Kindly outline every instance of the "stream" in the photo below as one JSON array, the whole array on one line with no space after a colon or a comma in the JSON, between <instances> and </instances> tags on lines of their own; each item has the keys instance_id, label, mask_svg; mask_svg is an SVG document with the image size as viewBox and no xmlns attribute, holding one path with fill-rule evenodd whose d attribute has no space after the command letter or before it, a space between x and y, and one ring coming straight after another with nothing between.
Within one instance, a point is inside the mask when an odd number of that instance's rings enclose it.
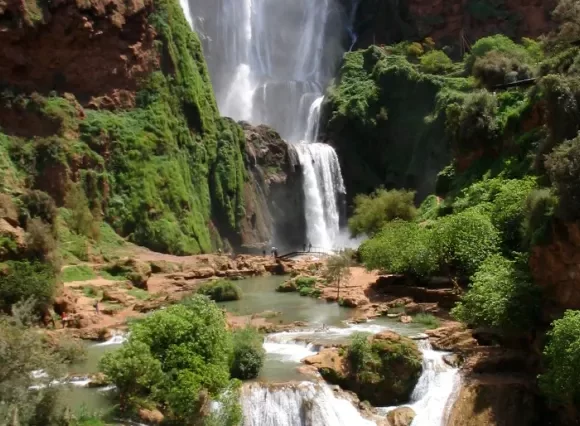
<instances>
[{"instance_id":1,"label":"stream","mask_svg":"<svg viewBox=\"0 0 580 426\"><path fill-rule=\"evenodd\" d=\"M278 293L274 290L286 278L270 276L244 280L238 283L244 293L244 298L239 301L218 304L231 312L240 315L258 314L268 311L280 313L268 320L272 322L306 321L309 327L295 331L269 334L265 337L264 346L267 353L265 364L257 380L245 383L242 395L242 404L244 411L244 426L364 426L376 424L363 418L353 404L337 397L330 386L309 376L302 375L297 369L303 358L316 354L321 345L326 344L347 342L352 334L358 332L377 333L384 330L391 330L405 336L416 336L425 330L416 324L403 324L392 319L382 318L362 324L350 324L346 322L354 315L354 310L308 297L301 297L296 293ZM459 378L458 370L450 367L443 360L444 353L433 351L427 340L417 340L418 346L423 354L423 373L412 396L410 405L418 414L411 426L443 426L447 407L453 398L454 390L458 388ZM66 387L63 393L63 402L75 409L82 407L91 411L109 408L111 403L107 396L107 389L94 389L83 387L82 382ZM121 335L117 335L106 342L89 345L87 361L71 367L70 373L79 375L97 372L99 359L106 353L118 349L125 338ZM384 414L396 407L385 407L378 410Z\"/></svg>"}]
</instances>

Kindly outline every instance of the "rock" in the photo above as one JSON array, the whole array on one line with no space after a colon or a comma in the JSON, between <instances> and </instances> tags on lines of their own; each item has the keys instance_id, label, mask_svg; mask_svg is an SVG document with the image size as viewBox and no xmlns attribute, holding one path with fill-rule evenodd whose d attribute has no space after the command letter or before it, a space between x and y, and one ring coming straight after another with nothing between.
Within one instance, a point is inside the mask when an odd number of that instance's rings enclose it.
<instances>
[{"instance_id":1,"label":"rock","mask_svg":"<svg viewBox=\"0 0 580 426\"><path fill-rule=\"evenodd\" d=\"M407 402L420 377L422 366L422 356L414 342L391 331L385 331L369 338L372 354L380 363L366 364L361 371L356 371L356 367L351 365L347 357L348 348L335 347L322 349L317 355L304 359L303 362L316 367L324 379L329 383L338 385L342 388L356 393L360 400L365 400L376 406L392 406Z\"/></svg>"},{"instance_id":2,"label":"rock","mask_svg":"<svg viewBox=\"0 0 580 426\"><path fill-rule=\"evenodd\" d=\"M341 304L342 306L352 308L356 308L364 306L368 304L369 304L369 300L365 297L360 295L354 295L350 296L351 295L344 297L343 296Z\"/></svg>"},{"instance_id":3,"label":"rock","mask_svg":"<svg viewBox=\"0 0 580 426\"><path fill-rule=\"evenodd\" d=\"M65 289L61 295L55 298L53 305L54 310L57 314L62 316L63 313L76 313L76 301L78 300L74 293L67 289Z\"/></svg>"},{"instance_id":4,"label":"rock","mask_svg":"<svg viewBox=\"0 0 580 426\"><path fill-rule=\"evenodd\" d=\"M405 315L401 315L403 316L399 317L399 321L404 324L408 324L413 322L413 318L411 316Z\"/></svg>"},{"instance_id":5,"label":"rock","mask_svg":"<svg viewBox=\"0 0 580 426\"><path fill-rule=\"evenodd\" d=\"M455 354L449 354L443 356L443 361L448 365L451 367L455 368L459 367L461 361L459 355Z\"/></svg>"},{"instance_id":6,"label":"rock","mask_svg":"<svg viewBox=\"0 0 580 426\"><path fill-rule=\"evenodd\" d=\"M139 410L138 414L140 419L149 424L156 424L154 425L161 424L164 420L164 416L160 411L155 409L153 410L143 409L143 408Z\"/></svg>"},{"instance_id":7,"label":"rock","mask_svg":"<svg viewBox=\"0 0 580 426\"><path fill-rule=\"evenodd\" d=\"M106 328L90 328L88 329L84 329L76 330L72 331L72 335L80 339L94 341L103 342L108 340L112 338L113 334L111 330Z\"/></svg>"},{"instance_id":8,"label":"rock","mask_svg":"<svg viewBox=\"0 0 580 426\"><path fill-rule=\"evenodd\" d=\"M276 289L277 292L285 293L298 291L298 290L295 279L290 279L279 285Z\"/></svg>"},{"instance_id":9,"label":"rock","mask_svg":"<svg viewBox=\"0 0 580 426\"><path fill-rule=\"evenodd\" d=\"M455 352L460 350L474 347L478 345L477 340L472 336L472 331L467 329L462 323L453 323L434 330L428 330L425 332L429 337L429 339L434 349L444 351L451 351Z\"/></svg>"},{"instance_id":10,"label":"rock","mask_svg":"<svg viewBox=\"0 0 580 426\"><path fill-rule=\"evenodd\" d=\"M0 218L0 236L12 240L15 244L18 250L19 251L23 251L26 247L26 235L24 230L18 226L15 226L11 223L5 218ZM0 248L0 256L4 256L3 250L4 249Z\"/></svg>"},{"instance_id":11,"label":"rock","mask_svg":"<svg viewBox=\"0 0 580 426\"><path fill-rule=\"evenodd\" d=\"M387 414L387 418L389 425L394 426L410 426L414 419L416 415L415 411L409 407L401 407L395 409L391 411Z\"/></svg>"},{"instance_id":12,"label":"rock","mask_svg":"<svg viewBox=\"0 0 580 426\"><path fill-rule=\"evenodd\" d=\"M532 381L527 382L515 377L495 375L475 380L468 380L462 381L458 396L449 413L448 426L501 426L506 425L529 426L536 424L539 405L534 394Z\"/></svg>"},{"instance_id":13,"label":"rock","mask_svg":"<svg viewBox=\"0 0 580 426\"><path fill-rule=\"evenodd\" d=\"M128 305L128 294L123 292L106 289L103 291L103 295L102 300L105 301L110 301L116 303L118 303L124 306Z\"/></svg>"},{"instance_id":14,"label":"rock","mask_svg":"<svg viewBox=\"0 0 580 426\"><path fill-rule=\"evenodd\" d=\"M159 260L155 261L151 261L149 262L151 269L152 273L161 273L165 274L172 273L179 271L180 269L179 265L163 260Z\"/></svg>"},{"instance_id":15,"label":"rock","mask_svg":"<svg viewBox=\"0 0 580 426\"><path fill-rule=\"evenodd\" d=\"M412 316L424 312L423 307L416 303L412 302L405 305L404 304L405 313Z\"/></svg>"},{"instance_id":16,"label":"rock","mask_svg":"<svg viewBox=\"0 0 580 426\"><path fill-rule=\"evenodd\" d=\"M92 388L97 388L106 386L110 384L109 380L107 378L103 373L99 372L100 373L93 374L89 376L89 382L87 386L87 387Z\"/></svg>"}]
</instances>

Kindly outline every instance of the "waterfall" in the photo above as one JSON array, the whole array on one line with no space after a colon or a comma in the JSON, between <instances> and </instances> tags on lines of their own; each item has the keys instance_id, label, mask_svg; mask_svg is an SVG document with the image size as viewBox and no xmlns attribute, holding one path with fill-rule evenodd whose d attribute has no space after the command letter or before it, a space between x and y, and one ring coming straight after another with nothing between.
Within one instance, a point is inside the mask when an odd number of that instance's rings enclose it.
<instances>
[{"instance_id":1,"label":"waterfall","mask_svg":"<svg viewBox=\"0 0 580 426\"><path fill-rule=\"evenodd\" d=\"M350 11L345 11L339 0L181 0L183 10L196 16L187 16L200 34L220 111L224 115L255 124L266 124L277 130L284 139L296 145L304 176L305 217L307 222L307 237L313 246L328 249L332 248L339 233L341 204L345 192L337 155L330 146L317 143L319 119L323 92L335 73L345 49L342 42L348 38Z\"/></svg>"},{"instance_id":2,"label":"waterfall","mask_svg":"<svg viewBox=\"0 0 580 426\"><path fill-rule=\"evenodd\" d=\"M322 383L303 382L278 385L252 384L244 386L242 400L244 416L244 426L373 426L374 422L364 419L355 407L348 401L336 397L330 387Z\"/></svg>"},{"instance_id":3,"label":"waterfall","mask_svg":"<svg viewBox=\"0 0 580 426\"><path fill-rule=\"evenodd\" d=\"M446 364L443 358L446 354L442 352L434 351L431 346L428 340L420 340L417 343L423 355L423 372L413 392L411 399L411 404L407 405L415 411L416 416L410 426L445 426L447 413L454 402L461 382L459 371L457 368L453 368ZM390 410L397 407L392 407L386 410Z\"/></svg>"}]
</instances>

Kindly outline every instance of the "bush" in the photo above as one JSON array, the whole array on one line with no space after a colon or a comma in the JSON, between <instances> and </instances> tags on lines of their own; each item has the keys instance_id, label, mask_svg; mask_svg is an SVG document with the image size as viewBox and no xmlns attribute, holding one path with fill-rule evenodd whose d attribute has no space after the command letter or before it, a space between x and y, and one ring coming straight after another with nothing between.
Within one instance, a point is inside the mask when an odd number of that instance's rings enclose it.
<instances>
[{"instance_id":1,"label":"bush","mask_svg":"<svg viewBox=\"0 0 580 426\"><path fill-rule=\"evenodd\" d=\"M394 221L383 228L380 234L362 244L360 250L362 261L368 269L377 269L388 273L399 274L409 274L419 276L426 276L436 271L438 267L438 256L432 249L430 240L432 232L428 229L424 228L417 224L399 221Z\"/></svg>"},{"instance_id":2,"label":"bush","mask_svg":"<svg viewBox=\"0 0 580 426\"><path fill-rule=\"evenodd\" d=\"M550 237L551 225L555 209L558 203L557 197L553 194L551 190L545 188L532 191L528 196L525 202L524 213L523 229L525 241L530 246L546 243Z\"/></svg>"},{"instance_id":3,"label":"bush","mask_svg":"<svg viewBox=\"0 0 580 426\"><path fill-rule=\"evenodd\" d=\"M237 285L230 281L226 280L219 280L204 284L198 289L197 293L204 295L217 302L233 301L242 299L242 291Z\"/></svg>"},{"instance_id":4,"label":"bush","mask_svg":"<svg viewBox=\"0 0 580 426\"><path fill-rule=\"evenodd\" d=\"M575 220L580 218L580 135L574 139L566 142L555 149L547 158L545 163L547 171L559 197L559 205L558 212L561 217L566 220Z\"/></svg>"},{"instance_id":5,"label":"bush","mask_svg":"<svg viewBox=\"0 0 580 426\"><path fill-rule=\"evenodd\" d=\"M25 261L10 261L0 264L0 311L9 312L12 305L18 302L33 298L36 300L38 309L43 309L52 303L56 287L56 275L52 266L48 264L36 261L31 262Z\"/></svg>"},{"instance_id":6,"label":"bush","mask_svg":"<svg viewBox=\"0 0 580 426\"><path fill-rule=\"evenodd\" d=\"M354 200L354 213L349 222L349 227L353 236L357 236L363 234L370 236L374 235L380 231L386 223L398 219L409 221L414 219L416 212L414 204L415 193L411 191L401 190L395 190L387 191L383 189L379 189L370 195L357 195Z\"/></svg>"},{"instance_id":7,"label":"bush","mask_svg":"<svg viewBox=\"0 0 580 426\"><path fill-rule=\"evenodd\" d=\"M492 94L484 90L469 94L461 105L454 103L447 107L446 114L447 119L446 123L447 131L452 139L453 143L453 147L457 154L463 154L481 151L488 153L498 149L501 142L500 135L500 130L496 117L498 113L498 105L496 97Z\"/></svg>"},{"instance_id":8,"label":"bush","mask_svg":"<svg viewBox=\"0 0 580 426\"><path fill-rule=\"evenodd\" d=\"M515 59L524 64L530 63L531 59L529 54L525 47L517 44L509 38L504 35L497 35L486 37L480 39L472 46L471 53L467 58L466 63L466 69L471 75L476 60L483 57L490 52L496 52Z\"/></svg>"},{"instance_id":9,"label":"bush","mask_svg":"<svg viewBox=\"0 0 580 426\"><path fill-rule=\"evenodd\" d=\"M443 51L439 50L434 50L427 53L420 58L421 69L425 72L433 74L444 74L452 69L453 65L452 61Z\"/></svg>"},{"instance_id":10,"label":"bush","mask_svg":"<svg viewBox=\"0 0 580 426\"><path fill-rule=\"evenodd\" d=\"M490 221L489 217L473 209L469 209L464 212L439 219L433 226L432 245L441 266L447 268L452 272L469 276L473 274L487 257L497 252L500 240L498 232Z\"/></svg>"},{"instance_id":11,"label":"bush","mask_svg":"<svg viewBox=\"0 0 580 426\"><path fill-rule=\"evenodd\" d=\"M218 397L232 385L229 378L233 351L231 334L226 330L225 317L216 304L202 296L196 295L182 302L182 303L157 312L138 322L131 325L129 341L119 350L105 355L101 362L101 369L117 387L122 410L147 406L163 407L167 419L177 424L190 425L202 416L211 398Z\"/></svg>"},{"instance_id":12,"label":"bush","mask_svg":"<svg viewBox=\"0 0 580 426\"><path fill-rule=\"evenodd\" d=\"M525 265L510 261L498 255L493 255L484 261L473 277L468 291L452 311L455 317L472 327L492 327L505 332L530 330L539 314L539 288L532 282Z\"/></svg>"},{"instance_id":13,"label":"bush","mask_svg":"<svg viewBox=\"0 0 580 426\"><path fill-rule=\"evenodd\" d=\"M32 256L40 260L56 262L56 255L57 243L50 225L43 222L40 218L36 217L28 221L26 229L27 233L26 237L27 249Z\"/></svg>"},{"instance_id":14,"label":"bush","mask_svg":"<svg viewBox=\"0 0 580 426\"><path fill-rule=\"evenodd\" d=\"M65 207L71 212L66 218L67 225L77 234L86 236L96 240L99 235L99 221L93 215L89 207L89 203L81 184L71 184L65 199Z\"/></svg>"},{"instance_id":15,"label":"bush","mask_svg":"<svg viewBox=\"0 0 580 426\"><path fill-rule=\"evenodd\" d=\"M473 76L481 82L481 84L490 89L498 85L515 82L516 81L531 78L533 73L529 66L523 63L516 57L510 56L509 54L496 51L490 51L483 56L476 59L472 69Z\"/></svg>"},{"instance_id":16,"label":"bush","mask_svg":"<svg viewBox=\"0 0 580 426\"><path fill-rule=\"evenodd\" d=\"M266 353L263 347L263 339L262 335L252 328L238 330L233 331L233 357L230 369L231 377L242 380L247 380L257 378L264 363Z\"/></svg>"},{"instance_id":17,"label":"bush","mask_svg":"<svg viewBox=\"0 0 580 426\"><path fill-rule=\"evenodd\" d=\"M548 334L548 341L544 349L543 356L545 371L539 377L540 390L553 402L559 404L566 404L578 407L580 403L580 383L578 379L580 375L580 311L567 310L562 318L553 322L552 329Z\"/></svg>"},{"instance_id":18,"label":"bush","mask_svg":"<svg viewBox=\"0 0 580 426\"><path fill-rule=\"evenodd\" d=\"M20 222L22 227L26 228L28 220L34 218L40 218L45 223L49 224L52 228L54 230L56 226L56 221L58 213L54 200L47 193L37 190L33 190L27 192L20 197L21 208L20 217Z\"/></svg>"},{"instance_id":19,"label":"bush","mask_svg":"<svg viewBox=\"0 0 580 426\"><path fill-rule=\"evenodd\" d=\"M420 313L413 317L413 322L419 324L423 325L428 329L435 329L439 327L440 323L439 319L432 315L430 314Z\"/></svg>"}]
</instances>

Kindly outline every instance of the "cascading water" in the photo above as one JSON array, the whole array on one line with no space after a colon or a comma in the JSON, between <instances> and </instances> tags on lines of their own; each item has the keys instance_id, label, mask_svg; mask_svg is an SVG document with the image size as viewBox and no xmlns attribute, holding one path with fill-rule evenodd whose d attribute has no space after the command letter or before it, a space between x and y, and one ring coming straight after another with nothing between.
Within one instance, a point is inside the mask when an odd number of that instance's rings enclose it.
<instances>
[{"instance_id":1,"label":"cascading water","mask_svg":"<svg viewBox=\"0 0 580 426\"><path fill-rule=\"evenodd\" d=\"M352 404L335 396L333 392L328 385L321 383L304 382L272 386L257 384L246 385L243 390L242 403L244 414L244 426L374 426L374 422L364 419Z\"/></svg>"},{"instance_id":2,"label":"cascading water","mask_svg":"<svg viewBox=\"0 0 580 426\"><path fill-rule=\"evenodd\" d=\"M351 11L345 11L339 0L181 0L184 12L192 11L193 26L201 36L220 111L223 115L257 124L267 124L276 129L283 138L293 143L303 166L306 208L307 236L312 246L329 249L334 245L340 226L339 202L345 190L336 153L330 146L317 143L318 123L323 91L334 74L345 48L343 44L349 31L348 19Z\"/></svg>"}]
</instances>

